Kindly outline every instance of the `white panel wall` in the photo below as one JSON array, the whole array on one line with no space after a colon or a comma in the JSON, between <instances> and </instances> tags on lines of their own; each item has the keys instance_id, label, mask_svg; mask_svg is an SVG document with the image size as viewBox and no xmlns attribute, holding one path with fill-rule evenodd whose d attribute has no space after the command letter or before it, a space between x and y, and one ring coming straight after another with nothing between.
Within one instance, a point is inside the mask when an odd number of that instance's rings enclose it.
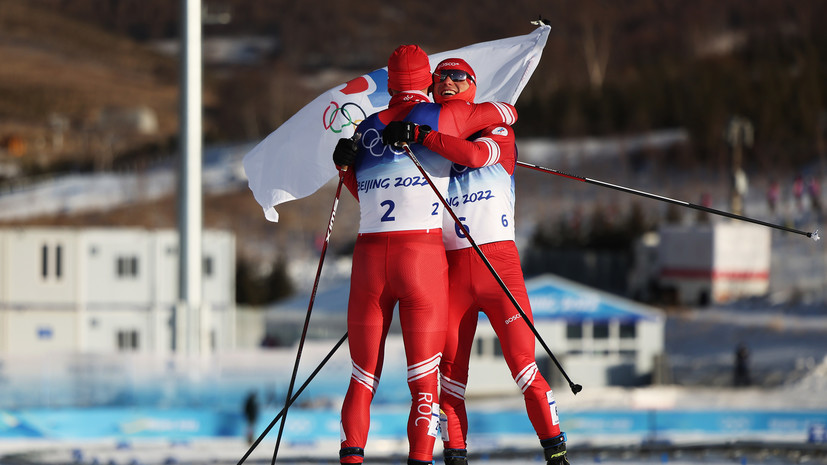
<instances>
[{"instance_id":1,"label":"white panel wall","mask_svg":"<svg viewBox=\"0 0 827 465\"><path fill-rule=\"evenodd\" d=\"M0 229L0 304L4 304L8 299L8 293L6 277L8 273L6 269L10 267L10 262L8 254L8 250L7 241L8 233ZM2 320L0 320L0 325L2 325Z\"/></svg>"},{"instance_id":2,"label":"white panel wall","mask_svg":"<svg viewBox=\"0 0 827 465\"><path fill-rule=\"evenodd\" d=\"M210 302L214 308L234 305L235 299L235 241L233 235L225 232L211 231L205 233L202 246L205 259L209 261L211 273L207 274L207 268L204 267L205 276L203 282L203 302Z\"/></svg>"},{"instance_id":3,"label":"white panel wall","mask_svg":"<svg viewBox=\"0 0 827 465\"><path fill-rule=\"evenodd\" d=\"M22 229L8 231L8 252L7 259L10 265L7 276L8 302L26 304L52 304L71 307L78 298L77 273L77 234L74 230L54 229Z\"/></svg>"},{"instance_id":4,"label":"white panel wall","mask_svg":"<svg viewBox=\"0 0 827 465\"><path fill-rule=\"evenodd\" d=\"M8 274L8 269L10 266L10 261L8 255L7 236L9 235L4 231L0 231L0 353L8 352L9 348L8 335L9 328L8 319L8 311L3 310L7 308L8 302L8 283L6 278Z\"/></svg>"},{"instance_id":5,"label":"white panel wall","mask_svg":"<svg viewBox=\"0 0 827 465\"><path fill-rule=\"evenodd\" d=\"M136 229L117 230L117 235L111 230L96 229L83 231L82 251L85 261L85 292L90 306L126 304L146 306L154 299L151 276L154 271L154 257L151 250L153 239L153 235L144 230Z\"/></svg>"},{"instance_id":6,"label":"white panel wall","mask_svg":"<svg viewBox=\"0 0 827 465\"><path fill-rule=\"evenodd\" d=\"M640 320L637 325L637 333L638 349L636 365L638 375L650 373L654 370L654 357L664 352L664 345L665 337L664 328L665 322L662 318L657 320Z\"/></svg>"},{"instance_id":7,"label":"white panel wall","mask_svg":"<svg viewBox=\"0 0 827 465\"><path fill-rule=\"evenodd\" d=\"M758 225L743 223L733 222L716 225L715 230L715 254L714 265L717 271L732 271L769 272L771 260L771 229Z\"/></svg>"},{"instance_id":8,"label":"white panel wall","mask_svg":"<svg viewBox=\"0 0 827 465\"><path fill-rule=\"evenodd\" d=\"M715 244L715 275L712 288L715 301L724 302L740 297L765 295L769 290L769 284L771 257L771 230L763 226L739 223L730 223L716 227Z\"/></svg>"},{"instance_id":9,"label":"white panel wall","mask_svg":"<svg viewBox=\"0 0 827 465\"><path fill-rule=\"evenodd\" d=\"M9 329L7 333L9 352L33 355L73 351L78 345L77 335L76 316L75 311L54 310L13 310L7 312Z\"/></svg>"},{"instance_id":10,"label":"white panel wall","mask_svg":"<svg viewBox=\"0 0 827 465\"><path fill-rule=\"evenodd\" d=\"M156 305L150 312L149 319L151 327L151 332L147 340L147 349L156 353L167 353L172 351L172 334L171 319L173 314L171 306Z\"/></svg>"},{"instance_id":11,"label":"white panel wall","mask_svg":"<svg viewBox=\"0 0 827 465\"><path fill-rule=\"evenodd\" d=\"M158 231L155 235L155 281L154 285L156 301L164 305L174 305L179 299L178 254L178 232L169 230L167 231Z\"/></svg>"},{"instance_id":12,"label":"white panel wall","mask_svg":"<svg viewBox=\"0 0 827 465\"><path fill-rule=\"evenodd\" d=\"M151 351L151 326L150 315L149 311L121 310L108 310L87 312L86 320L87 348L90 352L146 352ZM118 332L136 332L138 346L136 351L129 347L122 349L118 346Z\"/></svg>"}]
</instances>

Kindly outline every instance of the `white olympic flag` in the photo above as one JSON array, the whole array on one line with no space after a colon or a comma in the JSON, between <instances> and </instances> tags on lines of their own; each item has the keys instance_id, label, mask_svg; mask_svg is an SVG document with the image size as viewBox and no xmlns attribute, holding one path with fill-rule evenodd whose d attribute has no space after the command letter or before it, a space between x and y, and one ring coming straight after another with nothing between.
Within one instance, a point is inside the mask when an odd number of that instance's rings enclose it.
<instances>
[{"instance_id":1,"label":"white olympic flag","mask_svg":"<svg viewBox=\"0 0 827 465\"><path fill-rule=\"evenodd\" d=\"M271 221L278 221L277 205L312 194L338 174L331 157L333 150L339 138L352 136L356 126L369 115L386 108L390 98L387 91L387 67L361 76L327 91L309 103L253 148L243 159L243 166L256 201L262 206L266 218ZM462 58L472 66L477 76L477 102L500 101L514 104L537 66L550 31L550 26L541 23L533 32L525 35L475 44L455 50L429 55L431 69L445 58Z\"/></svg>"}]
</instances>

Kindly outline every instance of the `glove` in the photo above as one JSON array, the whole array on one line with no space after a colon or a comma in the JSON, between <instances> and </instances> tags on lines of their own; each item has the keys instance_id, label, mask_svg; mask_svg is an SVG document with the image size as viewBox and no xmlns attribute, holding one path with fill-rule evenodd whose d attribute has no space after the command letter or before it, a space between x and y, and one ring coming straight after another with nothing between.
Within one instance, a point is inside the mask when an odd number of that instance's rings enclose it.
<instances>
[{"instance_id":1,"label":"glove","mask_svg":"<svg viewBox=\"0 0 827 465\"><path fill-rule=\"evenodd\" d=\"M413 122L397 121L391 121L384 130L382 136L384 145L401 145L401 143L423 143L426 135L431 132L431 128L426 125L419 125Z\"/></svg>"},{"instance_id":2,"label":"glove","mask_svg":"<svg viewBox=\"0 0 827 465\"><path fill-rule=\"evenodd\" d=\"M351 138L340 138L333 152L333 160L336 165L346 167L354 165L357 154L357 142Z\"/></svg>"}]
</instances>

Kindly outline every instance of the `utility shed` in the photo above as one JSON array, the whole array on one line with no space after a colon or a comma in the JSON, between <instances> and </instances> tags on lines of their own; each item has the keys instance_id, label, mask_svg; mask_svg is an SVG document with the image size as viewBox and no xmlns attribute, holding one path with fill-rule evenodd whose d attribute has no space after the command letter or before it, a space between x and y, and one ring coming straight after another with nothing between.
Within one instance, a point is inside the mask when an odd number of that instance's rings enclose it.
<instances>
[{"instance_id":1,"label":"utility shed","mask_svg":"<svg viewBox=\"0 0 827 465\"><path fill-rule=\"evenodd\" d=\"M674 292L677 302L687 305L706 305L712 303L721 303L747 297L766 295L769 289L771 254L771 233L768 228L743 222L724 222L706 225L682 226L669 226L661 228L658 250L658 274L660 288Z\"/></svg>"}]
</instances>

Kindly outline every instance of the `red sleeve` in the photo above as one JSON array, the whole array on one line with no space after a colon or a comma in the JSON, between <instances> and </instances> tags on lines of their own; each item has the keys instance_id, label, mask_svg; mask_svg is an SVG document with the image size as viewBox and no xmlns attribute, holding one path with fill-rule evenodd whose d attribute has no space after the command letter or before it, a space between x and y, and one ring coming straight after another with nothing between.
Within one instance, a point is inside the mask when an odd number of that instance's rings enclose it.
<instances>
[{"instance_id":1,"label":"red sleeve","mask_svg":"<svg viewBox=\"0 0 827 465\"><path fill-rule=\"evenodd\" d=\"M508 171L512 174L516 158L515 137L512 127L504 125L494 125L485 129L478 138L471 141L433 131L425 138L424 145L429 149L456 163L473 168L492 165L498 163L502 163Z\"/></svg>"},{"instance_id":2,"label":"red sleeve","mask_svg":"<svg viewBox=\"0 0 827 465\"><path fill-rule=\"evenodd\" d=\"M465 139L477 132L489 126L496 125L513 125L517 119L517 113L514 106L503 102L489 102L478 104L473 104L459 100L445 102L440 112L438 130L440 132Z\"/></svg>"}]
</instances>

